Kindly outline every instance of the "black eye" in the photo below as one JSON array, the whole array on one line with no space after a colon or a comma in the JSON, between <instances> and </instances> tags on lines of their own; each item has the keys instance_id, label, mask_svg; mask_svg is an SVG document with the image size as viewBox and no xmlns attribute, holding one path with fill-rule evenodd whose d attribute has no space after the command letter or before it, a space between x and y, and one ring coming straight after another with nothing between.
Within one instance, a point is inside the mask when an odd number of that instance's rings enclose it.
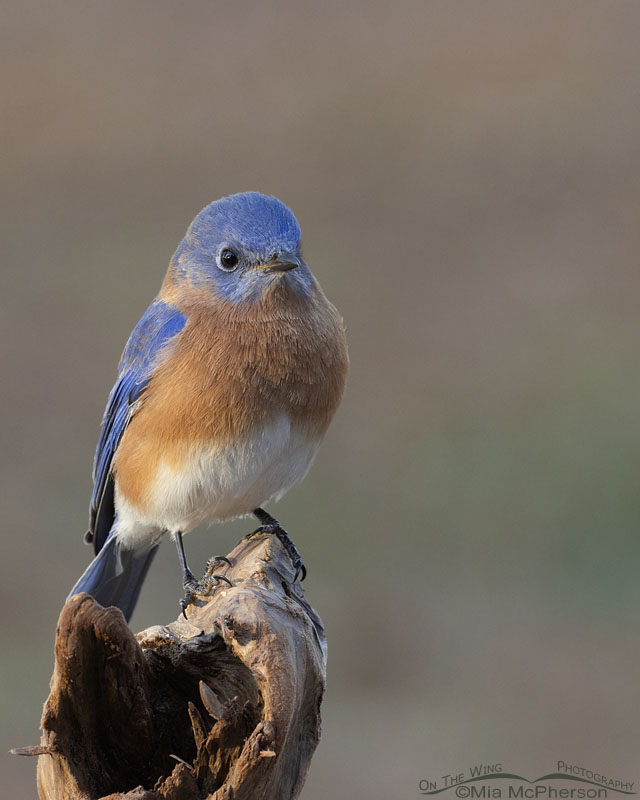
<instances>
[{"instance_id":1,"label":"black eye","mask_svg":"<svg viewBox=\"0 0 640 800\"><path fill-rule=\"evenodd\" d=\"M232 249L226 248L221 251L220 257L220 265L222 269L232 271L238 264L239 259L237 254Z\"/></svg>"}]
</instances>

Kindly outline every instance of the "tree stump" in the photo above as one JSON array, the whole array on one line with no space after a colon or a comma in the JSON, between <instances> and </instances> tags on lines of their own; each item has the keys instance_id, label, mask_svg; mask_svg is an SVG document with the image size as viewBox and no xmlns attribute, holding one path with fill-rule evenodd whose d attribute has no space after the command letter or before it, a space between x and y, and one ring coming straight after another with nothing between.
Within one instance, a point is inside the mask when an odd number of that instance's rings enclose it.
<instances>
[{"instance_id":1,"label":"tree stump","mask_svg":"<svg viewBox=\"0 0 640 800\"><path fill-rule=\"evenodd\" d=\"M282 799L299 797L320 733L320 707L325 683L326 645L321 620L307 603L299 583L293 584L293 572L287 553L275 535L261 534L240 542L228 557L232 565L220 570L234 585L219 584L209 596L198 599L173 623L148 629L134 636L118 608L102 608L87 594L76 595L64 605L57 627L54 670L50 694L44 708L38 766L38 789L40 800L200 800Z\"/></svg>"}]
</instances>

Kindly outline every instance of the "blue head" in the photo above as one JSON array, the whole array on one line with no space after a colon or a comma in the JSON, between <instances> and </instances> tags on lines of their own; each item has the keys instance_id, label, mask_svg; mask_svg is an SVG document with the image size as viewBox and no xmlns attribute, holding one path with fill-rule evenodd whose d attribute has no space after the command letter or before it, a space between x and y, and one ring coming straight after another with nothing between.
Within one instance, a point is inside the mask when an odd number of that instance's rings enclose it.
<instances>
[{"instance_id":1,"label":"blue head","mask_svg":"<svg viewBox=\"0 0 640 800\"><path fill-rule=\"evenodd\" d=\"M315 279L301 257L300 227L292 212L278 199L255 192L248 192L225 197L207 206L196 216L173 257L172 267L175 278L188 280L195 285L208 285L222 298L233 301L258 300L274 282L284 281L301 296L309 296Z\"/></svg>"}]
</instances>

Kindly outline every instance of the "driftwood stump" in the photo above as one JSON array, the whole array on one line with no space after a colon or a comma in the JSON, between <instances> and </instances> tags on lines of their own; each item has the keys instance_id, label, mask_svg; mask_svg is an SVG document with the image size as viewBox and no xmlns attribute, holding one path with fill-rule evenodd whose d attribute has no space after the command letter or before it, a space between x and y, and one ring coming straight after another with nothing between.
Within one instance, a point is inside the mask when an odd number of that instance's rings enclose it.
<instances>
[{"instance_id":1,"label":"driftwood stump","mask_svg":"<svg viewBox=\"0 0 640 800\"><path fill-rule=\"evenodd\" d=\"M229 555L232 566L220 568L234 586L220 584L209 597L199 599L187 609L188 621L181 617L168 625L152 627L134 636L118 608L102 608L87 594L76 595L63 607L57 628L54 671L42 721L43 732L38 763L38 788L40 800L93 800L97 798L140 800L235 800L261 798L276 800L298 797L320 734L320 705L324 689L326 648L322 623L306 601L299 583L293 584L293 573L287 553L274 535L259 535L241 542Z\"/></svg>"}]
</instances>

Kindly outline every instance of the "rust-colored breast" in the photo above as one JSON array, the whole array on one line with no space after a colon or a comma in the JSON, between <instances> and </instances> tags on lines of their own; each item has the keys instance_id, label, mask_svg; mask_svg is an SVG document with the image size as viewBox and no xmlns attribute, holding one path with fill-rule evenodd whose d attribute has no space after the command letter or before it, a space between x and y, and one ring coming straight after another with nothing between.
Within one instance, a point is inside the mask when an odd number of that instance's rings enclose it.
<instances>
[{"instance_id":1,"label":"rust-colored breast","mask_svg":"<svg viewBox=\"0 0 640 800\"><path fill-rule=\"evenodd\" d=\"M282 281L274 282L259 302L239 304L216 299L199 289L185 289L171 299L188 315L188 322L179 336L172 353L157 369L138 409L125 432L114 461L118 488L130 503L144 508L153 477L161 460L178 470L194 447L226 445L280 414L287 414L295 425L312 437L322 438L340 401L348 367L346 340L341 317L317 284L312 297L304 301Z\"/></svg>"}]
</instances>

